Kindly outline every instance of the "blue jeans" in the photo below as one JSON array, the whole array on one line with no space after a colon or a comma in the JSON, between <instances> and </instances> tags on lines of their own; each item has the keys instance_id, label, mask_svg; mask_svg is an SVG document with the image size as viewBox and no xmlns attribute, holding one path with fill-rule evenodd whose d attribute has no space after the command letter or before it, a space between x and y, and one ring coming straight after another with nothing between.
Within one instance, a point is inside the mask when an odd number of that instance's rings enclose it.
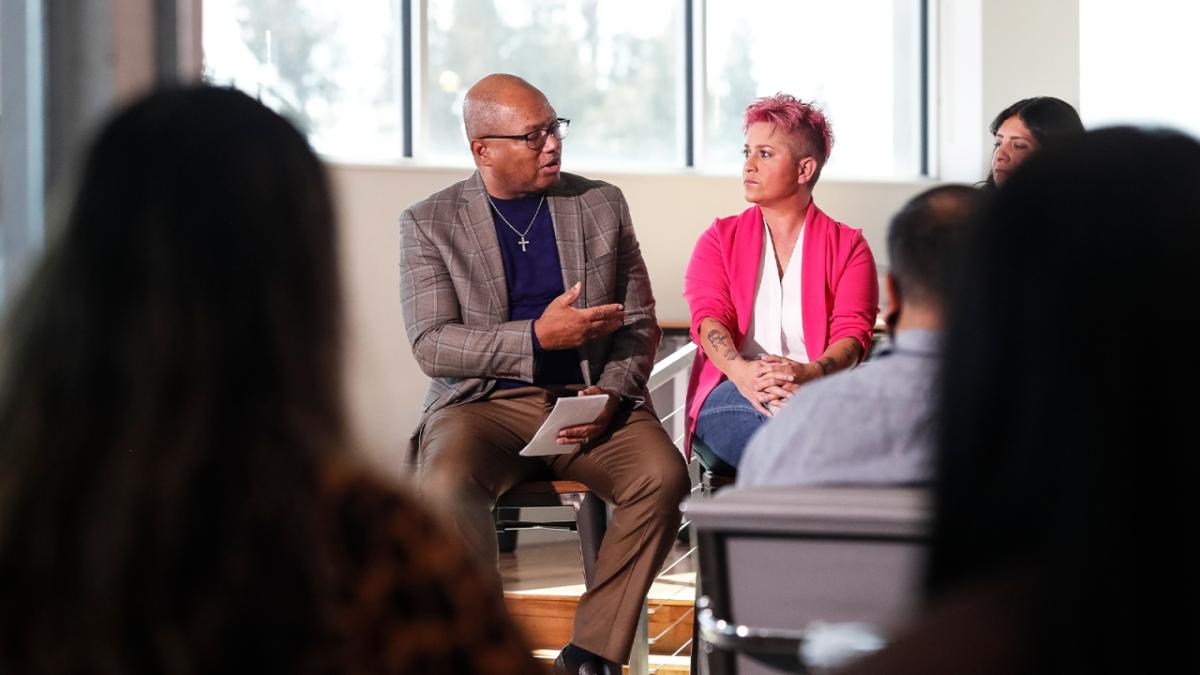
<instances>
[{"instance_id":1,"label":"blue jeans","mask_svg":"<svg viewBox=\"0 0 1200 675\"><path fill-rule=\"evenodd\" d=\"M697 417L695 435L724 461L734 467L738 466L744 449L753 433L768 419L752 407L751 403L743 397L732 380L724 380L711 392L702 405Z\"/></svg>"}]
</instances>

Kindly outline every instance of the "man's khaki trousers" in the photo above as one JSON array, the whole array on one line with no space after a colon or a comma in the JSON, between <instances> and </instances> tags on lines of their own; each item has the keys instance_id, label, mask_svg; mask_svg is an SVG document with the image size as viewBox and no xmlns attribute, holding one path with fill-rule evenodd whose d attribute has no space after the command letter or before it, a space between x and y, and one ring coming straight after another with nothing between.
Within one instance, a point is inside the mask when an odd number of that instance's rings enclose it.
<instances>
[{"instance_id":1,"label":"man's khaki trousers","mask_svg":"<svg viewBox=\"0 0 1200 675\"><path fill-rule=\"evenodd\" d=\"M500 495L522 481L545 475L547 468L557 478L581 482L614 507L599 553L594 582L580 600L574 622L572 643L614 662L627 662L643 600L674 542L681 518L679 506L691 487L683 459L652 412L644 409L618 411L607 432L580 450L568 454L528 458L518 454L540 426L559 395L575 395L575 391L552 391L532 386L494 392L488 399L440 409L428 418L420 431L417 488L447 508L465 544L495 570L498 543L491 511Z\"/></svg>"}]
</instances>

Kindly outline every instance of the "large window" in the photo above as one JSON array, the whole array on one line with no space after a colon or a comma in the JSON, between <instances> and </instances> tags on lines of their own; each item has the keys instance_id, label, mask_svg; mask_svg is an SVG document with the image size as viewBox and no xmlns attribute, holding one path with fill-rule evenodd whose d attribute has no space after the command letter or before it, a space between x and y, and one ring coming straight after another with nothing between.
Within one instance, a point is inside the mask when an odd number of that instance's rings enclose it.
<instances>
[{"instance_id":1,"label":"large window","mask_svg":"<svg viewBox=\"0 0 1200 675\"><path fill-rule=\"evenodd\" d=\"M1200 87L1196 86L1196 67L1200 62L1200 45L1195 36L1196 25L1200 25L1200 3L1171 0L1145 0L1136 5L1118 0L1080 0L1080 88L1081 116L1088 127L1122 124L1171 125L1200 137Z\"/></svg>"},{"instance_id":2,"label":"large window","mask_svg":"<svg viewBox=\"0 0 1200 675\"><path fill-rule=\"evenodd\" d=\"M290 119L306 132L316 149L326 155L367 160L390 160L404 155L403 131L404 115L400 90L402 72L398 1L368 0L346 4L317 0L204 0L203 9L204 76L211 82L230 84L260 98L265 103Z\"/></svg>"},{"instance_id":3,"label":"large window","mask_svg":"<svg viewBox=\"0 0 1200 675\"><path fill-rule=\"evenodd\" d=\"M573 120L566 150L570 159L588 166L660 169L689 167L720 171L737 170L742 143L741 112L754 97L785 91L823 106L832 122L837 140L826 175L849 178L909 178L923 173L925 91L922 10L928 0L861 0L851 3L810 0L765 0L751 5L724 0L376 0L342 4L312 0L204 0L205 71L211 80L241 87L298 122L323 154L341 159L390 160L406 157L436 163L469 164L461 117L463 96L473 82L492 71L519 74L543 90L560 115Z\"/></svg>"},{"instance_id":4,"label":"large window","mask_svg":"<svg viewBox=\"0 0 1200 675\"><path fill-rule=\"evenodd\" d=\"M824 0L762 0L752 3L714 1L706 3L704 122L698 164L737 167L743 143L741 112L753 98L783 92L820 104L831 123L835 137L833 152L823 175L849 177L909 177L921 174L922 122L922 32L920 3L897 0L857 0L853 2L831 2Z\"/></svg>"},{"instance_id":5,"label":"large window","mask_svg":"<svg viewBox=\"0 0 1200 675\"><path fill-rule=\"evenodd\" d=\"M424 118L428 155L462 157L465 143L461 115L462 97L473 82L492 72L518 73L544 91L561 116L572 119L570 140L565 149L572 157L593 163L628 163L632 157L644 165L680 165L684 160L683 74L685 70L682 2L633 0L428 0Z\"/></svg>"}]
</instances>

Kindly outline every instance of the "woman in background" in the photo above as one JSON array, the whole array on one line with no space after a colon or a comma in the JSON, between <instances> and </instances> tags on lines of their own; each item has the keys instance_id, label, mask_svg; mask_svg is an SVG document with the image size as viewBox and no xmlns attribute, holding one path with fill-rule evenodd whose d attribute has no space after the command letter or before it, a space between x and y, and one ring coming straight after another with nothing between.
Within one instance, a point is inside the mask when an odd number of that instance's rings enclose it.
<instances>
[{"instance_id":1,"label":"woman in background","mask_svg":"<svg viewBox=\"0 0 1200 675\"><path fill-rule=\"evenodd\" d=\"M818 108L786 94L757 99L745 110L745 159L742 172L745 199L753 205L741 214L718 219L699 237L686 272L684 294L690 309L692 339L699 345L687 396L687 443L692 444L692 435L728 465L736 467L752 433L803 383L856 365L867 354L878 309L878 279L873 257L862 232L832 219L816 206L811 193L831 152L833 138L829 123Z\"/></svg>"},{"instance_id":2,"label":"woman in background","mask_svg":"<svg viewBox=\"0 0 1200 675\"><path fill-rule=\"evenodd\" d=\"M1194 303L1195 260L1200 241L1200 142L1175 132L1113 128L1089 133L1034 156L1004 187L972 240L950 313L941 388L941 430L932 550L927 570L928 614L883 652L850 668L851 673L1115 673L1198 672L1200 662L1192 643L1200 625L1194 608L1200 600L1200 553L1188 544L1197 523L1194 490L1200 457L1195 451L1195 397L1183 393L1195 389L1200 371L1176 328ZM1157 357L1148 337L1157 333L1169 342ZM1131 349L1144 356L1130 361Z\"/></svg>"},{"instance_id":3,"label":"woman in background","mask_svg":"<svg viewBox=\"0 0 1200 675\"><path fill-rule=\"evenodd\" d=\"M1084 128L1077 112L1070 104L1057 98L1044 96L1023 99L1011 105L999 113L988 128L994 139L994 147L989 174L984 184L993 189L1003 184L1017 167L1037 150L1083 133Z\"/></svg>"},{"instance_id":4,"label":"woman in background","mask_svg":"<svg viewBox=\"0 0 1200 675\"><path fill-rule=\"evenodd\" d=\"M63 235L50 247L7 322L0 376L0 669L4 673L206 673L239 672L334 673L529 673L532 663L497 594L421 507L358 468L351 459L342 396L341 304L334 216L325 171L299 131L262 105L234 90L200 87L154 94L119 113L101 132L90 152Z\"/></svg>"}]
</instances>

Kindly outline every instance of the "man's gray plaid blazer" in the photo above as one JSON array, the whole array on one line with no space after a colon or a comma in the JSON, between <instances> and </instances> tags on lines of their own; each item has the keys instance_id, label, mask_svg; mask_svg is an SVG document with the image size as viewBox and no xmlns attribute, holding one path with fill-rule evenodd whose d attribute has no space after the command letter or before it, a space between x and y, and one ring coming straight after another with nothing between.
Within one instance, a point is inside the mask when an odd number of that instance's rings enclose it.
<instances>
[{"instance_id":1,"label":"man's gray plaid blazer","mask_svg":"<svg viewBox=\"0 0 1200 675\"><path fill-rule=\"evenodd\" d=\"M403 211L400 226L400 292L406 331L419 366L433 379L423 405L422 425L427 416L445 406L476 400L491 392L497 377L533 382L534 362L530 320L509 321L507 286L495 225L481 176L476 173ZM579 280L583 285L577 308L621 302L625 309L624 325L614 333L578 349L583 380L639 401L647 400L645 389L661 334L654 313L654 298L623 193L608 183L566 173L546 191L566 289ZM408 461L416 461L414 448Z\"/></svg>"}]
</instances>

